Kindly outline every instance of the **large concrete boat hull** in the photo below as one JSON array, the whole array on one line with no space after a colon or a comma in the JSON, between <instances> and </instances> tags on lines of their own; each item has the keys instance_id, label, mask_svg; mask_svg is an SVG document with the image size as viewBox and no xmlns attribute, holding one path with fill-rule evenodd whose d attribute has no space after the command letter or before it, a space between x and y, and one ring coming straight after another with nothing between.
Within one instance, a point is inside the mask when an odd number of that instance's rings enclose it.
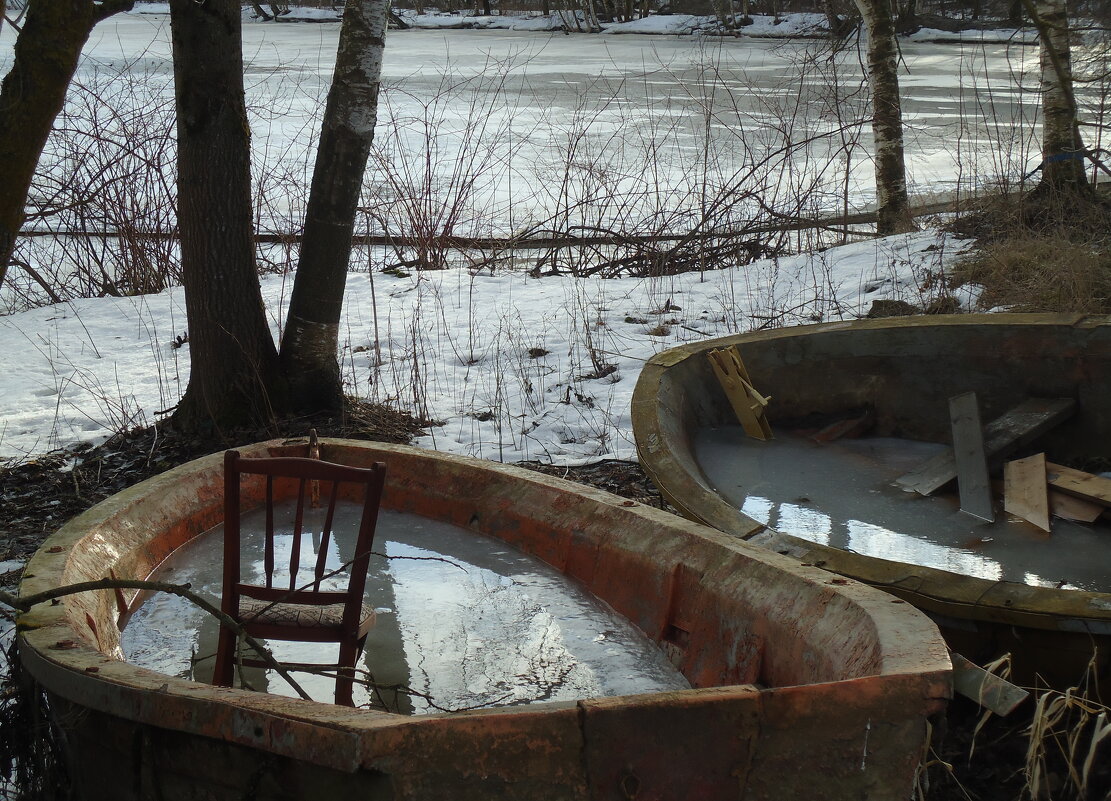
<instances>
[{"instance_id":1,"label":"large concrete boat hull","mask_svg":"<svg viewBox=\"0 0 1111 801\"><path fill-rule=\"evenodd\" d=\"M390 467L384 506L443 520L501 539L553 565L603 599L657 642L688 678L694 690L410 717L205 685L152 672L120 660L117 600L109 591L88 592L36 607L19 619L20 649L28 673L45 691L66 745L76 787L87 799L294 799L317 798L406 799L724 799L843 798L902 799L909 796L928 739L928 721L943 711L952 687L946 648L933 624L909 604L669 514L580 486L517 469L398 446L325 439L323 458L357 465L383 459ZM221 521L221 456L194 461L118 494L71 521L47 541L28 565L21 590L26 594L103 576L146 577L171 551ZM240 449L247 454L305 453L305 446L271 442Z\"/></svg>"},{"instance_id":2,"label":"large concrete boat hull","mask_svg":"<svg viewBox=\"0 0 1111 801\"><path fill-rule=\"evenodd\" d=\"M849 552L771 530L741 512L714 489L695 457L692 442L698 429L737 423L705 354L710 349L736 344L759 391L774 398L767 414L773 423L867 407L876 415L875 433L934 442L949 442L948 397L971 389L977 391L986 421L1029 397L1074 397L1078 409L1071 419L1038 440L1053 461L1065 462L1108 453L1111 443L1111 318L1105 316L996 314L911 317L831 323L757 332L695 343L660 353L646 365L634 393L632 414L638 452L643 465L670 503L687 517L791 557L886 590L926 611L939 625L952 648L979 662L1012 653L1015 679L1028 683L1040 678L1061 689L1081 681L1093 656L1102 677L1111 670L1111 594L1059 589L990 580Z\"/></svg>"}]
</instances>

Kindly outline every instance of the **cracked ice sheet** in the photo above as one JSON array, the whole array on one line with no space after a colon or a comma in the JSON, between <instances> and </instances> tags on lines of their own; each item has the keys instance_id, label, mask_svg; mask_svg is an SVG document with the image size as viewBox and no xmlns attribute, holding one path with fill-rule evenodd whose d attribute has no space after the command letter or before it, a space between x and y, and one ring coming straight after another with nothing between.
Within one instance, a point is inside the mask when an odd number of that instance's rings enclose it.
<instances>
[{"instance_id":1,"label":"cracked ice sheet","mask_svg":"<svg viewBox=\"0 0 1111 801\"><path fill-rule=\"evenodd\" d=\"M461 268L402 276L350 273L339 340L346 390L352 395L396 405L444 423L416 441L423 447L509 462L530 459L568 465L608 458L635 459L630 416L630 397L645 359L675 345L757 328L849 319L865 314L874 299L895 298L922 305L939 290L935 279L972 245L932 230L832 248L824 252L765 260L743 267L651 279L529 278L523 271L469 272ZM186 327L183 290L175 288L153 296L77 300L0 318L0 459L23 458L82 441L99 442L124 425L150 424L177 402L189 376L189 346L172 347ZM273 333L277 336L293 277L288 276L265 276L261 282ZM968 309L976 298L967 292L958 299Z\"/></svg>"}]
</instances>

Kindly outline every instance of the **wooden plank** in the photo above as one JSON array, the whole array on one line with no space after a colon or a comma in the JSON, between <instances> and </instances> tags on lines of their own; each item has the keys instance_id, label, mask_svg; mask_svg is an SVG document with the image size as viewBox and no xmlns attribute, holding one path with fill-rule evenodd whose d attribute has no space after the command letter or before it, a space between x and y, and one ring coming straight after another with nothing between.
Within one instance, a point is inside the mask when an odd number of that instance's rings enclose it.
<instances>
[{"instance_id":1,"label":"wooden plank","mask_svg":"<svg viewBox=\"0 0 1111 801\"><path fill-rule=\"evenodd\" d=\"M1050 532L1048 491L1046 483L1046 467L1045 454L1041 453L1033 456L1008 462L1004 466L1004 507L1006 511L1031 523L1046 532Z\"/></svg>"},{"instance_id":2,"label":"wooden plank","mask_svg":"<svg viewBox=\"0 0 1111 801\"><path fill-rule=\"evenodd\" d=\"M992 496L977 396L973 391L950 397L949 402L954 456L956 465L961 511L989 522L994 520Z\"/></svg>"},{"instance_id":3,"label":"wooden plank","mask_svg":"<svg viewBox=\"0 0 1111 801\"><path fill-rule=\"evenodd\" d=\"M875 423L875 416L870 409L859 416L852 418L844 419L833 422L817 432L811 435L811 439L818 443L827 443L843 438L857 438L861 436L873 427Z\"/></svg>"},{"instance_id":4,"label":"wooden plank","mask_svg":"<svg viewBox=\"0 0 1111 801\"><path fill-rule=\"evenodd\" d=\"M1019 404L1004 415L988 424L983 433L986 454L990 464L994 465L1016 450L1062 422L1071 415L1075 407L1075 400L1068 398L1055 399L1029 399ZM947 449L896 480L895 485L927 496L957 477L956 461L952 449Z\"/></svg>"},{"instance_id":5,"label":"wooden plank","mask_svg":"<svg viewBox=\"0 0 1111 801\"><path fill-rule=\"evenodd\" d=\"M1087 500L1105 507L1111 507L1111 479L1077 470L1053 463L1047 463L1047 480L1051 487L1064 493Z\"/></svg>"},{"instance_id":6,"label":"wooden plank","mask_svg":"<svg viewBox=\"0 0 1111 801\"><path fill-rule=\"evenodd\" d=\"M965 697L1001 716L1006 716L1029 696L1029 692L976 665L956 652L949 652L953 668L953 680L954 690Z\"/></svg>"},{"instance_id":7,"label":"wooden plank","mask_svg":"<svg viewBox=\"0 0 1111 801\"><path fill-rule=\"evenodd\" d=\"M1080 498L1071 496L1055 490L1049 490L1048 497L1051 513L1055 516L1075 522L1092 523L1096 521L1104 511L1104 507L1096 503Z\"/></svg>"},{"instance_id":8,"label":"wooden plank","mask_svg":"<svg viewBox=\"0 0 1111 801\"><path fill-rule=\"evenodd\" d=\"M748 436L762 440L772 439L772 432L763 411L771 399L762 395L754 389L746 369L735 346L707 351L707 356L720 383L743 429Z\"/></svg>"}]
</instances>

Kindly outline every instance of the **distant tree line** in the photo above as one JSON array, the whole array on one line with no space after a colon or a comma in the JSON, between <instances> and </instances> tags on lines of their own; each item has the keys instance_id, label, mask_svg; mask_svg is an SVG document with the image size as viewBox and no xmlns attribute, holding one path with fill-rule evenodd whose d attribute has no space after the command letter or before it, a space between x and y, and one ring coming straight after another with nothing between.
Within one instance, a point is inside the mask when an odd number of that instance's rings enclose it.
<instances>
[{"instance_id":1,"label":"distant tree line","mask_svg":"<svg viewBox=\"0 0 1111 801\"><path fill-rule=\"evenodd\" d=\"M599 17L617 19L654 13L677 13L716 14L732 12L744 16L755 14L774 16L789 13L814 13L844 17L859 17L854 0L594 0ZM893 16L900 21L920 15L961 20L1008 21L1016 25L1030 24L1029 16L1025 13L1022 0L891 0ZM479 13L551 12L580 4L571 0L394 0L392 5L396 8L423 10L433 8L445 11L457 11L477 7ZM277 15L295 7L324 8L342 8L342 0L289 0L279 3L249 2L269 15ZM1070 5L1070 14L1075 17L1102 17L1108 14L1108 0L1074 0Z\"/></svg>"}]
</instances>

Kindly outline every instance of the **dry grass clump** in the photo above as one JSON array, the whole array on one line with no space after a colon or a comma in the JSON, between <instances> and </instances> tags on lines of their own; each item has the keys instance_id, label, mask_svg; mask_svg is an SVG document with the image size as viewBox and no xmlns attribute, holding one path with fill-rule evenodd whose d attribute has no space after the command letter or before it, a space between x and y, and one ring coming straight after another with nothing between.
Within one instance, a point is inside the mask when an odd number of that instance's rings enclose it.
<instances>
[{"instance_id":1,"label":"dry grass clump","mask_svg":"<svg viewBox=\"0 0 1111 801\"><path fill-rule=\"evenodd\" d=\"M1008 197L991 200L953 224L953 231L977 237L981 241L978 249L954 269L951 278L954 284L974 283L985 287L979 303L985 309L1004 307L1014 311L1051 312L1111 313L1111 204L1099 197L1066 199L1044 195L1029 194L1020 198Z\"/></svg>"},{"instance_id":2,"label":"dry grass clump","mask_svg":"<svg viewBox=\"0 0 1111 801\"><path fill-rule=\"evenodd\" d=\"M953 277L959 283L976 283L985 287L979 303L985 308L1006 307L1014 311L1111 313L1111 247L1076 243L1061 235L1039 235L1027 233L988 242L955 269Z\"/></svg>"}]
</instances>

